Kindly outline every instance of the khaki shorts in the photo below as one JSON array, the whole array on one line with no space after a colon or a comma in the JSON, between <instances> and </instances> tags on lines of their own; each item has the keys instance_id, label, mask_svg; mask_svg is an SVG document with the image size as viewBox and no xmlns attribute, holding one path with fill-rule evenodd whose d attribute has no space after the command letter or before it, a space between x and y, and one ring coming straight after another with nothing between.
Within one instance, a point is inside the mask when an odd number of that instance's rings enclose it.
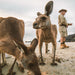
<instances>
[{"instance_id":1,"label":"khaki shorts","mask_svg":"<svg viewBox=\"0 0 75 75\"><path fill-rule=\"evenodd\" d=\"M67 28L64 26L59 26L59 30L61 38L62 37L67 37Z\"/></svg>"}]
</instances>

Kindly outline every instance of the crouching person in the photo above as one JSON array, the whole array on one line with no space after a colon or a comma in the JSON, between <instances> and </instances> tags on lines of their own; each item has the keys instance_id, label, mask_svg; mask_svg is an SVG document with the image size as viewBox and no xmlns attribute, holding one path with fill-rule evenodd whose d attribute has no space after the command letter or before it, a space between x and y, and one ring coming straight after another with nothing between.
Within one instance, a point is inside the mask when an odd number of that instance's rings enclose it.
<instances>
[{"instance_id":1,"label":"crouching person","mask_svg":"<svg viewBox=\"0 0 75 75\"><path fill-rule=\"evenodd\" d=\"M69 25L73 25L72 24L68 24L65 17L63 16L66 14L67 10L63 9L62 9L59 11L60 15L58 17L59 30L61 39L60 40L61 44L60 47L61 49L68 48L70 47L66 45L65 42L67 35L67 29Z\"/></svg>"}]
</instances>

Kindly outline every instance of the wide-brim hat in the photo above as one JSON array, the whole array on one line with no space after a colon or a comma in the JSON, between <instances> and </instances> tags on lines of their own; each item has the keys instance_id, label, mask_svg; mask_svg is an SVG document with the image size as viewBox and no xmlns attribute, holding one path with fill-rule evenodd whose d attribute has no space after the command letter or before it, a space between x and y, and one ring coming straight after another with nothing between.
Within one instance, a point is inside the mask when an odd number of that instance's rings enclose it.
<instances>
[{"instance_id":1,"label":"wide-brim hat","mask_svg":"<svg viewBox=\"0 0 75 75\"><path fill-rule=\"evenodd\" d=\"M67 10L66 9L63 9L59 10L59 14L60 13L63 11L67 12Z\"/></svg>"}]
</instances>

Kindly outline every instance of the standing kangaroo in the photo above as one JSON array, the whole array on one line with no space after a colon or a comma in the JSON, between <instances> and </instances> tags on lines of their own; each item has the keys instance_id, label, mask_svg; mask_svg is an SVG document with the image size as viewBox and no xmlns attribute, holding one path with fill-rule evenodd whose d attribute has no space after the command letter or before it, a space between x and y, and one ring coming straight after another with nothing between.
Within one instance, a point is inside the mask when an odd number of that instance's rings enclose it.
<instances>
[{"instance_id":1,"label":"standing kangaroo","mask_svg":"<svg viewBox=\"0 0 75 75\"><path fill-rule=\"evenodd\" d=\"M9 18L3 18L3 19L0 23L0 52L6 53L14 56L15 58L15 60L10 70L9 71L8 75L14 75L13 71L12 71L17 58L18 62L19 61L24 68L29 70L33 72L34 74L35 75L41 75L41 74L38 64L37 58L35 53L35 49L38 43L38 40L36 39L33 40L30 46L30 47L25 46L23 41L24 31L24 22L23 21L12 17L7 17ZM0 64L0 75L2 75L2 69Z\"/></svg>"},{"instance_id":2,"label":"standing kangaroo","mask_svg":"<svg viewBox=\"0 0 75 75\"><path fill-rule=\"evenodd\" d=\"M39 49L39 50L41 57L41 64L44 65L45 64L43 60L42 51L42 46L43 42L45 42L46 50L45 52L47 53L48 51L48 43L52 42L53 47L52 51L53 57L52 65L56 65L55 60L56 44L57 33L57 29L56 25L52 25L50 19L49 14L51 14L53 7L53 1L50 1L46 4L45 9L45 13L43 14L42 15L39 11L37 14L38 17L37 17L35 22L33 24L33 28L36 29L36 35L38 39Z\"/></svg>"}]
</instances>

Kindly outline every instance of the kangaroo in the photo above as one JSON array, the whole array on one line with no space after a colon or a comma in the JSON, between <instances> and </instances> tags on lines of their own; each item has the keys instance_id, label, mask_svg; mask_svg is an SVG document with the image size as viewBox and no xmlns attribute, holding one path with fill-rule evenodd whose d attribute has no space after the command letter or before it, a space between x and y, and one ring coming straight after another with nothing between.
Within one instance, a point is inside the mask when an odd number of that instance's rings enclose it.
<instances>
[{"instance_id":1,"label":"kangaroo","mask_svg":"<svg viewBox=\"0 0 75 75\"><path fill-rule=\"evenodd\" d=\"M6 62L5 56L5 53L1 52L0 53L0 57L1 55L0 59L1 59L0 63L3 68L7 63ZM0 24L4 18L0 17Z\"/></svg>"},{"instance_id":2,"label":"kangaroo","mask_svg":"<svg viewBox=\"0 0 75 75\"><path fill-rule=\"evenodd\" d=\"M53 59L51 64L54 65L56 65L55 60L56 46L57 30L57 29L56 25L52 25L51 22L49 15L50 15L53 9L53 1L50 1L46 4L45 9L45 13L43 14L42 15L39 11L37 14L38 17L36 19L33 24L33 28L36 29L36 34L38 41L39 49L41 61L41 63L39 64L44 65L45 64L43 60L42 51L42 45L44 41L45 43L46 48L45 51L47 54L48 50L48 43L50 43L51 42L53 46L52 52L53 56Z\"/></svg>"},{"instance_id":3,"label":"kangaroo","mask_svg":"<svg viewBox=\"0 0 75 75\"><path fill-rule=\"evenodd\" d=\"M14 56L15 58L14 62L11 68L10 69L8 74L6 75L14 75L13 68L16 61L17 59L19 61L24 68L29 70L33 72L34 74L35 75L41 75L41 74L38 64L37 58L35 53L35 49L38 43L38 41L39 40L35 39L32 41L30 46L28 47L24 44L23 40L24 32L24 22L23 21L13 17L6 17L8 18L3 18L3 19L0 24L0 52L6 53ZM0 75L2 75L2 69L0 64Z\"/></svg>"}]
</instances>

